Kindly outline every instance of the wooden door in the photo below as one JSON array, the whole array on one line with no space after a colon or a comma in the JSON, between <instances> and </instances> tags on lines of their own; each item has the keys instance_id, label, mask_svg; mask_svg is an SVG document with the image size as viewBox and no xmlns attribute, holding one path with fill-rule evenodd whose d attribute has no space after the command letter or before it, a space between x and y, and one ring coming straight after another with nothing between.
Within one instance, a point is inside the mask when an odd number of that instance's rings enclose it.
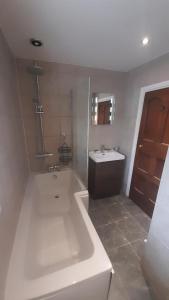
<instances>
[{"instance_id":1,"label":"wooden door","mask_svg":"<svg viewBox=\"0 0 169 300\"><path fill-rule=\"evenodd\" d=\"M135 159L130 191L130 198L140 206L148 215L152 215L160 182L167 151L169 144L169 88L163 89L146 93L145 97L143 110L137 146Z\"/></svg>"}]
</instances>

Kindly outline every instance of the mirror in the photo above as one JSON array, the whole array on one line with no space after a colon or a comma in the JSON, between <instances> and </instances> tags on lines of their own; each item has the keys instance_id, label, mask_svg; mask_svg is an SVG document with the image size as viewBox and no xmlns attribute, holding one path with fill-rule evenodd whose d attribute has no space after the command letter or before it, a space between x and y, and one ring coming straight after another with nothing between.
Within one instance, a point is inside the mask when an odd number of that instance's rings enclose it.
<instances>
[{"instance_id":1,"label":"mirror","mask_svg":"<svg viewBox=\"0 0 169 300\"><path fill-rule=\"evenodd\" d=\"M114 120L115 110L115 99L113 95L112 94L104 93L93 93L92 96L92 125L111 125L113 120Z\"/></svg>"}]
</instances>

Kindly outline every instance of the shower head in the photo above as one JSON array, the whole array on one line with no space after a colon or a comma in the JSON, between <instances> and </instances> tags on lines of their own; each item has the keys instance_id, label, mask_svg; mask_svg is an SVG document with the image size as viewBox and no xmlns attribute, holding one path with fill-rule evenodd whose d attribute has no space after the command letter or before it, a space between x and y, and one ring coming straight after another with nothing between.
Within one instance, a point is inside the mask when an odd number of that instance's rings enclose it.
<instances>
[{"instance_id":1,"label":"shower head","mask_svg":"<svg viewBox=\"0 0 169 300\"><path fill-rule=\"evenodd\" d=\"M31 66L27 66L29 67L27 68L28 72L32 74L33 75L38 76L43 75L44 71L43 68L36 63L35 64Z\"/></svg>"}]
</instances>

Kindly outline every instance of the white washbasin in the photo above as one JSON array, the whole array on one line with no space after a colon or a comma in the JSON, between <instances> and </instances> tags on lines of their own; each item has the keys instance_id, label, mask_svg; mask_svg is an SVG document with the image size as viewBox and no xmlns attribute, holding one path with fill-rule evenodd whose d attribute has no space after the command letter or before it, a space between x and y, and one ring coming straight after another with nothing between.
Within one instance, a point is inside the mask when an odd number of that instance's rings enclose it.
<instances>
[{"instance_id":1,"label":"white washbasin","mask_svg":"<svg viewBox=\"0 0 169 300\"><path fill-rule=\"evenodd\" d=\"M120 160L124 160L125 158L126 157L122 154L113 150L107 150L103 152L99 151L90 151L89 153L89 157L94 161L98 163L100 162L104 162Z\"/></svg>"}]
</instances>

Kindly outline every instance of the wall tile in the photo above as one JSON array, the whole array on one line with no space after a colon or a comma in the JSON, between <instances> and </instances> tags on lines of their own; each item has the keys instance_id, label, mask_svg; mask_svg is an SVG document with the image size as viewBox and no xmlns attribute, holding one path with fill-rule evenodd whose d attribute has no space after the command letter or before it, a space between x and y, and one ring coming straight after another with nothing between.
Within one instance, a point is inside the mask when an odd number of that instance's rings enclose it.
<instances>
[{"instance_id":1,"label":"wall tile","mask_svg":"<svg viewBox=\"0 0 169 300\"><path fill-rule=\"evenodd\" d=\"M45 114L52 116L72 116L72 112L71 101L70 95L56 95L54 98L54 96L47 98L42 98L43 105Z\"/></svg>"},{"instance_id":2,"label":"wall tile","mask_svg":"<svg viewBox=\"0 0 169 300\"><path fill-rule=\"evenodd\" d=\"M25 118L24 116L24 120L25 132L27 137L32 136L36 136L38 135L37 130L37 122L35 118L36 117L30 117L26 116Z\"/></svg>"},{"instance_id":3,"label":"wall tile","mask_svg":"<svg viewBox=\"0 0 169 300\"><path fill-rule=\"evenodd\" d=\"M45 114L44 121L44 135L47 136L58 136L60 133L60 118L56 117L49 117L46 115Z\"/></svg>"},{"instance_id":4,"label":"wall tile","mask_svg":"<svg viewBox=\"0 0 169 300\"><path fill-rule=\"evenodd\" d=\"M66 117L62 117L61 119L60 130L61 134L64 134L65 132L66 136L68 136L72 135L72 118Z\"/></svg>"}]
</instances>

